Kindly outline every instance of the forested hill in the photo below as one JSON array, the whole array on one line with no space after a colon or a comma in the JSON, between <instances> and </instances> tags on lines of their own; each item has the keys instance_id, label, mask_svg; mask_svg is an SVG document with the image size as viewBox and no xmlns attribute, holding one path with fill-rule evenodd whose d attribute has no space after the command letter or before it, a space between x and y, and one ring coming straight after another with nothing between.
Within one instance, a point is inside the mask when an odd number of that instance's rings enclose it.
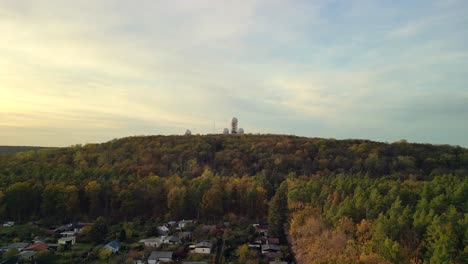
<instances>
[{"instance_id":1,"label":"forested hill","mask_svg":"<svg viewBox=\"0 0 468 264\"><path fill-rule=\"evenodd\" d=\"M44 147L28 146L0 146L0 155L4 155L13 154L20 152L27 151L44 149Z\"/></svg>"},{"instance_id":2,"label":"forested hill","mask_svg":"<svg viewBox=\"0 0 468 264\"><path fill-rule=\"evenodd\" d=\"M468 263L468 155L468 150L460 147L426 145L401 142L390 144L360 140L338 140L275 135L208 135L204 136L162 136L130 137L99 144L24 152L0 157L0 220L14 220L21 223L33 220L51 224L82 220L91 221L101 217L114 224L130 221L151 226L162 221L188 219L216 222L227 220L236 223L268 222L269 235L285 243L288 235L297 263L363 263L367 264L398 263ZM234 250L231 241L224 246ZM108 241L116 238L109 233ZM148 236L153 234L149 227Z\"/></svg>"},{"instance_id":3,"label":"forested hill","mask_svg":"<svg viewBox=\"0 0 468 264\"><path fill-rule=\"evenodd\" d=\"M402 142L389 144L362 140L339 140L276 135L206 135L202 136L148 136L123 138L100 144L92 144L63 148L24 152L14 155L0 158L0 174L2 185L9 184L15 181L36 178L43 180L51 179L71 181L87 178L107 178L134 175L142 177L152 174L164 177L174 175L191 178L201 175L205 168L209 167L214 173L222 176L266 175L277 185L290 173L306 176L323 173L360 173L372 176L397 174L415 179L425 179L434 174L442 174L453 173L461 175L467 174L468 166L468 149L446 145L438 146L427 144L413 144Z\"/></svg>"}]
</instances>

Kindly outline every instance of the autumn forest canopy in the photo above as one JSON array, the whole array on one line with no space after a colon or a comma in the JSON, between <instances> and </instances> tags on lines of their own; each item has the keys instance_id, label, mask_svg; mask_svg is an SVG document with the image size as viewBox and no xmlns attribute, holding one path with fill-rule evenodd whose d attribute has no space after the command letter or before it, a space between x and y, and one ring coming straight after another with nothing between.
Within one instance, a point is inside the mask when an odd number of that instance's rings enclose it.
<instances>
[{"instance_id":1,"label":"autumn forest canopy","mask_svg":"<svg viewBox=\"0 0 468 264\"><path fill-rule=\"evenodd\" d=\"M100 216L112 222L139 220L201 219L214 222L218 220L241 221L253 220L269 224L269 232L284 241L289 240L298 263L468 263L468 149L445 145L413 144L403 141L390 144L361 140L340 140L274 135L207 135L203 136L152 136L123 138L100 144L77 145L65 148L32 150L0 156L0 219L20 222L37 221L53 224L66 223L72 221L93 221Z\"/></svg>"}]
</instances>

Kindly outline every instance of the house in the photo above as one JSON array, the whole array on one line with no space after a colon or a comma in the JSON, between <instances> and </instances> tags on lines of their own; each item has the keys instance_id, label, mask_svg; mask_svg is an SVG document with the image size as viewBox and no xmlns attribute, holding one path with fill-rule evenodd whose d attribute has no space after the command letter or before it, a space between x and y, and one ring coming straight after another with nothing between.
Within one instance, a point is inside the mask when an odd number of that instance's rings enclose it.
<instances>
[{"instance_id":1,"label":"house","mask_svg":"<svg viewBox=\"0 0 468 264\"><path fill-rule=\"evenodd\" d=\"M14 225L16 223L13 221L8 221L4 223L3 226L4 227L10 227Z\"/></svg>"},{"instance_id":2,"label":"house","mask_svg":"<svg viewBox=\"0 0 468 264\"><path fill-rule=\"evenodd\" d=\"M262 244L263 244L261 240L256 240L252 243L249 243L248 247L252 249L260 249Z\"/></svg>"},{"instance_id":3,"label":"house","mask_svg":"<svg viewBox=\"0 0 468 264\"><path fill-rule=\"evenodd\" d=\"M273 244L266 244L261 246L261 251L264 256L270 260L274 260L281 259L283 256L283 254L279 245Z\"/></svg>"},{"instance_id":4,"label":"house","mask_svg":"<svg viewBox=\"0 0 468 264\"><path fill-rule=\"evenodd\" d=\"M29 245L29 243L15 243L11 244L7 246L0 248L0 251L5 251L5 252L10 250L11 249L18 249L16 250L21 251Z\"/></svg>"},{"instance_id":5,"label":"house","mask_svg":"<svg viewBox=\"0 0 468 264\"><path fill-rule=\"evenodd\" d=\"M54 230L54 232L59 234L66 231L70 231L73 230L73 225L71 222L70 224L64 225L59 227Z\"/></svg>"},{"instance_id":6,"label":"house","mask_svg":"<svg viewBox=\"0 0 468 264\"><path fill-rule=\"evenodd\" d=\"M279 245L271 244L266 244L261 246L261 250L262 254L265 254L269 252L280 252L281 250Z\"/></svg>"},{"instance_id":7,"label":"house","mask_svg":"<svg viewBox=\"0 0 468 264\"><path fill-rule=\"evenodd\" d=\"M33 251L21 251L19 255L20 259L28 260L32 261L37 253Z\"/></svg>"},{"instance_id":8,"label":"house","mask_svg":"<svg viewBox=\"0 0 468 264\"><path fill-rule=\"evenodd\" d=\"M163 225L164 226L158 226L157 228L159 236L160 235L164 236L169 234L170 230L169 228Z\"/></svg>"},{"instance_id":9,"label":"house","mask_svg":"<svg viewBox=\"0 0 468 264\"><path fill-rule=\"evenodd\" d=\"M114 252L114 254L118 252L120 247L118 242L116 241L112 241L106 245L105 244L105 248L106 248L112 251L113 254Z\"/></svg>"},{"instance_id":10,"label":"house","mask_svg":"<svg viewBox=\"0 0 468 264\"><path fill-rule=\"evenodd\" d=\"M267 237L268 235L268 225L260 224L256 224L252 225L256 228L256 232L263 236Z\"/></svg>"},{"instance_id":11,"label":"house","mask_svg":"<svg viewBox=\"0 0 468 264\"><path fill-rule=\"evenodd\" d=\"M176 244L180 244L181 242L180 238L176 236L170 236L163 238L163 244L169 244L171 245Z\"/></svg>"},{"instance_id":12,"label":"house","mask_svg":"<svg viewBox=\"0 0 468 264\"><path fill-rule=\"evenodd\" d=\"M33 242L35 244L40 243L44 243L46 242L46 238L45 237L41 237L38 236L34 237Z\"/></svg>"},{"instance_id":13,"label":"house","mask_svg":"<svg viewBox=\"0 0 468 264\"><path fill-rule=\"evenodd\" d=\"M172 259L173 252L169 251L153 251L149 257L148 260L148 264L157 264L166 262L170 262Z\"/></svg>"},{"instance_id":14,"label":"house","mask_svg":"<svg viewBox=\"0 0 468 264\"><path fill-rule=\"evenodd\" d=\"M211 251L213 246L211 242L204 241L199 243L198 244L192 245L192 253L203 254L211 254Z\"/></svg>"},{"instance_id":15,"label":"house","mask_svg":"<svg viewBox=\"0 0 468 264\"><path fill-rule=\"evenodd\" d=\"M194 224L192 223L195 221L191 220L183 220L178 222L178 227L176 228L180 230L183 229L188 225Z\"/></svg>"},{"instance_id":16,"label":"house","mask_svg":"<svg viewBox=\"0 0 468 264\"><path fill-rule=\"evenodd\" d=\"M46 244L42 242L38 242L40 243L35 243L23 249L26 251L43 251L48 250L49 246Z\"/></svg>"},{"instance_id":17,"label":"house","mask_svg":"<svg viewBox=\"0 0 468 264\"><path fill-rule=\"evenodd\" d=\"M143 243L146 247L160 247L162 243L162 239L160 238L152 237L154 238L149 238L140 240L139 243Z\"/></svg>"},{"instance_id":18,"label":"house","mask_svg":"<svg viewBox=\"0 0 468 264\"><path fill-rule=\"evenodd\" d=\"M63 237L58 240L58 244L61 245L74 245L76 242L76 238L75 236L71 236L69 237Z\"/></svg>"},{"instance_id":19,"label":"house","mask_svg":"<svg viewBox=\"0 0 468 264\"><path fill-rule=\"evenodd\" d=\"M63 231L65 232L61 232L60 235L62 237L68 237L75 236L76 234L76 232L74 231Z\"/></svg>"},{"instance_id":20,"label":"house","mask_svg":"<svg viewBox=\"0 0 468 264\"><path fill-rule=\"evenodd\" d=\"M271 244L280 245L280 242L278 238L267 238L267 239L266 243L269 244Z\"/></svg>"},{"instance_id":21,"label":"house","mask_svg":"<svg viewBox=\"0 0 468 264\"><path fill-rule=\"evenodd\" d=\"M259 237L255 238L255 239L254 243L257 244L261 245L268 244L267 241L268 241L267 238L262 236L263 237Z\"/></svg>"},{"instance_id":22,"label":"house","mask_svg":"<svg viewBox=\"0 0 468 264\"><path fill-rule=\"evenodd\" d=\"M47 244L47 245L50 251L51 250L57 250L59 245L57 244L52 244L51 243Z\"/></svg>"}]
</instances>

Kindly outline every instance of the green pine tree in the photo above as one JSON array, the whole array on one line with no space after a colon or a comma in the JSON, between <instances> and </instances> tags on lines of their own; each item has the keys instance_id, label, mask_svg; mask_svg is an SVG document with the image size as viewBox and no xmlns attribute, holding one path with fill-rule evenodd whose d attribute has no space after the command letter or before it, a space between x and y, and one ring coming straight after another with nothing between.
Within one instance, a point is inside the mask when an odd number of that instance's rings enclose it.
<instances>
[{"instance_id":1,"label":"green pine tree","mask_svg":"<svg viewBox=\"0 0 468 264\"><path fill-rule=\"evenodd\" d=\"M269 223L269 237L278 237L284 243L286 239L285 235L284 226L287 222L288 209L287 196L287 183L285 180L280 186L275 194L272 198L269 204L268 225Z\"/></svg>"}]
</instances>

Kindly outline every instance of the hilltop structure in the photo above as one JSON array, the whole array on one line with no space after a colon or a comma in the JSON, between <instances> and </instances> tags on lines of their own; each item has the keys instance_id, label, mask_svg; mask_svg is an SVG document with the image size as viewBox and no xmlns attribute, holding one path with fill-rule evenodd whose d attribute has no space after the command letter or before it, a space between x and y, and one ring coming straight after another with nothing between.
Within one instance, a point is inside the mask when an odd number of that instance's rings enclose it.
<instances>
[{"instance_id":1,"label":"hilltop structure","mask_svg":"<svg viewBox=\"0 0 468 264\"><path fill-rule=\"evenodd\" d=\"M237 134L238 124L238 119L235 117L233 117L231 121L231 134Z\"/></svg>"},{"instance_id":2,"label":"hilltop structure","mask_svg":"<svg viewBox=\"0 0 468 264\"><path fill-rule=\"evenodd\" d=\"M222 134L243 134L245 133L243 128L238 128L238 119L235 117L234 116L231 120L231 129L227 128L225 128L222 130ZM192 134L191 130L187 129L184 134L185 136L189 136L192 135ZM213 130L215 129L214 127Z\"/></svg>"}]
</instances>

